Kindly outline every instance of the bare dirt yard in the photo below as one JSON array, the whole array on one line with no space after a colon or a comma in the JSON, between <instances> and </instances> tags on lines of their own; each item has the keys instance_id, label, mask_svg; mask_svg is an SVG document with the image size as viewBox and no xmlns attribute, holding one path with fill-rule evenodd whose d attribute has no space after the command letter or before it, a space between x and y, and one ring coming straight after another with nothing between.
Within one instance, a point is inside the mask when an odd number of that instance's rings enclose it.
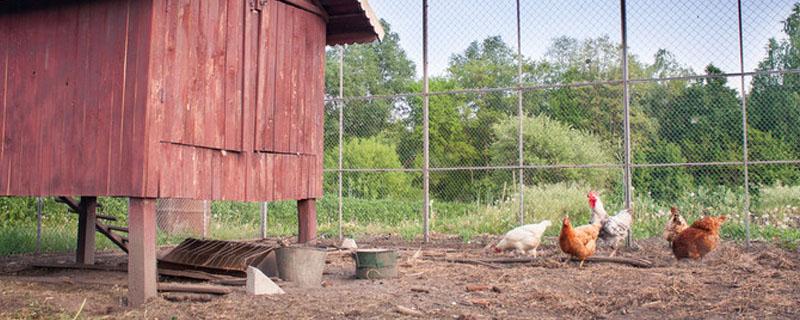
<instances>
[{"instance_id":1,"label":"bare dirt yard","mask_svg":"<svg viewBox=\"0 0 800 320\"><path fill-rule=\"evenodd\" d=\"M622 251L621 256L652 261L654 268L640 268L614 263L586 263L582 269L575 262L561 263L562 256L553 239L547 239L538 260L528 263L493 266L452 263L445 260L460 258L495 258L499 255L483 250L487 242L481 240L465 243L458 238L438 237L427 245L386 237L359 241L360 247L397 248L400 254L400 278L388 280L354 280L354 263L348 254L330 253L324 276L325 286L318 289L299 289L283 283L287 294L278 296L248 296L240 286L233 293L205 302L169 302L161 296L140 308L130 309L124 306L126 291L126 273L110 271L85 271L32 268L31 263L69 261L71 255L0 257L0 319L72 319L84 303L79 318L134 319L333 319L431 318L444 319L520 319L613 318L651 319L656 318L775 318L800 319L800 254L758 242L748 250L732 242L725 242L702 262L677 262L662 239L651 239L638 242L639 249ZM125 264L125 255L104 252L98 256L99 264L113 266ZM418 315L398 313L398 307L410 309ZM484 285L486 290L470 291L467 286ZM412 259L420 245L423 249Z\"/></svg>"}]
</instances>

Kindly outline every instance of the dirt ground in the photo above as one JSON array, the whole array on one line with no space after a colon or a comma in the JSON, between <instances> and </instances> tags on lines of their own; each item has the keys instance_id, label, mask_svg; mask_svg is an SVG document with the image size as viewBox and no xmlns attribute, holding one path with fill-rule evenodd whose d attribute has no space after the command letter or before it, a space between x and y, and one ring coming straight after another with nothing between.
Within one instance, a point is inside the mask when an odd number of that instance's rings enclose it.
<instances>
[{"instance_id":1,"label":"dirt ground","mask_svg":"<svg viewBox=\"0 0 800 320\"><path fill-rule=\"evenodd\" d=\"M39 256L23 256L0 258L0 318L45 319L74 317L85 300L80 316L85 318L130 319L363 319L414 317L397 313L397 306L418 310L424 318L464 319L661 318L800 318L800 254L765 244L754 244L749 251L731 242L726 242L700 262L677 262L662 239L651 239L638 242L639 249L620 252L622 256L653 261L654 268L640 268L612 263L587 263L582 269L572 262L565 265L553 239L547 239L537 262L509 265L499 268L442 261L446 258L498 257L493 253L484 252L485 241L462 242L459 238L437 237L431 244L423 246L419 259L410 260L421 244L387 237L359 241L360 247L398 248L400 255L400 277L392 280L354 280L354 263L347 254L330 253L324 277L328 286L318 289L301 289L286 285L286 296L247 296L242 288L208 302L171 302L160 297L139 308L125 308L126 274L121 272L65 270L30 268L32 262L63 262L72 259L69 255ZM125 256L112 253L99 254L99 263L107 265L125 265ZM495 289L468 293L466 287L472 284L487 285Z\"/></svg>"}]
</instances>

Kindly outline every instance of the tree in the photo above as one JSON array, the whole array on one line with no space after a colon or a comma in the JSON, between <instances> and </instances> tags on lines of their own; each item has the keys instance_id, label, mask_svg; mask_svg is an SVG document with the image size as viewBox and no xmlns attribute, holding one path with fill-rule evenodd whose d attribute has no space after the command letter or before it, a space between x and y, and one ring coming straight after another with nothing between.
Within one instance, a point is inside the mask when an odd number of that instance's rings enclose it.
<instances>
[{"instance_id":1,"label":"tree","mask_svg":"<svg viewBox=\"0 0 800 320\"><path fill-rule=\"evenodd\" d=\"M793 73L773 73L771 74L758 74L753 78L751 91L748 102L748 116L751 127L767 133L771 133L772 139L782 139L791 146L793 150L788 159L796 159L800 154L800 127L797 125L800 121L800 75ZM758 69L764 71L800 69L800 4L795 4L791 14L784 22L783 30L789 39L782 40L770 39L767 45L766 57L759 64ZM786 160L784 159L768 159L772 160Z\"/></svg>"},{"instance_id":2,"label":"tree","mask_svg":"<svg viewBox=\"0 0 800 320\"><path fill-rule=\"evenodd\" d=\"M415 83L415 66L399 43L400 37L385 20L381 20L385 33L384 39L379 42L346 46L344 54L344 97L360 96L389 95L409 92ZM344 104L345 112L344 134L348 137L370 137L391 126L393 112L399 101L391 99L376 99L368 101L350 101ZM339 49L326 50L326 94L330 97L339 95ZM329 104L326 108L326 135L338 135L338 109L341 105ZM325 139L336 139L330 136Z\"/></svg>"},{"instance_id":3,"label":"tree","mask_svg":"<svg viewBox=\"0 0 800 320\"><path fill-rule=\"evenodd\" d=\"M699 80L688 87L679 95L670 100L665 110L656 114L660 125L659 134L664 141L680 146L682 155L690 162L714 162L737 161L742 159L742 141L741 106L737 91L726 85L727 79L723 77L710 77ZM719 168L719 174L709 175L704 167L695 167L691 169L697 181L707 185L735 185L742 184L738 169L725 167ZM723 72L711 64L705 70L710 75L717 75Z\"/></svg>"},{"instance_id":4,"label":"tree","mask_svg":"<svg viewBox=\"0 0 800 320\"><path fill-rule=\"evenodd\" d=\"M686 167L666 167L662 168L657 167L653 168L637 168L633 170L633 184L636 190L641 190L646 193L654 199L664 201L673 201L683 195L688 190L694 187L693 177L688 171ZM660 141L635 149L634 161L638 163L684 163L688 160L682 155L680 147L674 143Z\"/></svg>"},{"instance_id":5,"label":"tree","mask_svg":"<svg viewBox=\"0 0 800 320\"><path fill-rule=\"evenodd\" d=\"M523 120L524 162L529 165L582 164L605 164L616 163L613 148L601 138L585 131L574 129L569 125L552 119L545 115L531 117L525 116ZM559 170L529 170L525 177L526 185L563 182L567 181L584 182L596 188L606 187L610 183L611 173L607 170L587 170L561 169ZM509 117L492 127L498 138L491 147L492 165L514 165L518 163L518 117ZM498 177L508 182L511 174L508 170L503 170Z\"/></svg>"},{"instance_id":6,"label":"tree","mask_svg":"<svg viewBox=\"0 0 800 320\"><path fill-rule=\"evenodd\" d=\"M413 198L418 192L412 185L413 178L407 173L401 172L370 172L366 173L358 172L344 173L343 182L343 191L345 196L372 199L394 198L398 199ZM377 137L371 138L354 138L346 141L343 147L343 168L365 168L388 169L403 168L393 145L382 141ZM330 149L325 152L324 160L326 168L338 168L338 149ZM338 182L333 180L326 180L326 190L337 190Z\"/></svg>"}]
</instances>

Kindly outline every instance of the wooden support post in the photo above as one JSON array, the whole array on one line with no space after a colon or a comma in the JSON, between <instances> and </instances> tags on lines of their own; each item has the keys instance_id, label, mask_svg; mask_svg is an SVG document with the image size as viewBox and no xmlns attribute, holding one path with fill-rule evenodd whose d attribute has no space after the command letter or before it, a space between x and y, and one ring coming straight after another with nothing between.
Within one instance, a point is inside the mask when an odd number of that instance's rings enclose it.
<instances>
[{"instance_id":1,"label":"wooden support post","mask_svg":"<svg viewBox=\"0 0 800 320\"><path fill-rule=\"evenodd\" d=\"M76 264L94 265L95 261L95 227L96 219L97 197L92 197L82 196L78 208L79 219L78 224L78 239L76 257Z\"/></svg>"},{"instance_id":2,"label":"wooden support post","mask_svg":"<svg viewBox=\"0 0 800 320\"><path fill-rule=\"evenodd\" d=\"M300 243L315 244L317 235L316 230L317 226L316 217L316 210L315 199L304 199L302 200L298 200L298 226L299 224L298 242Z\"/></svg>"},{"instance_id":3,"label":"wooden support post","mask_svg":"<svg viewBox=\"0 0 800 320\"><path fill-rule=\"evenodd\" d=\"M128 306L133 307L144 304L148 299L156 296L157 290L156 247L156 226L155 199L135 198L130 198L128 217L129 222L128 267Z\"/></svg>"}]
</instances>

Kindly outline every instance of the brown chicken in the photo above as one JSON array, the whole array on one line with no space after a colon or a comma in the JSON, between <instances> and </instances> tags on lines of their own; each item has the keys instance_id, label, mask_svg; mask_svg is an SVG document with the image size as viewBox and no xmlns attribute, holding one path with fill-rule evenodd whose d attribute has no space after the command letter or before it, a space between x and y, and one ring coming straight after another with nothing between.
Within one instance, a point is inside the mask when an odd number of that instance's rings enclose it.
<instances>
[{"instance_id":1,"label":"brown chicken","mask_svg":"<svg viewBox=\"0 0 800 320\"><path fill-rule=\"evenodd\" d=\"M717 247L719 240L719 230L722 224L726 220L726 216L722 215L717 217L709 216L697 220L688 228L679 234L673 239L672 246L673 253L677 259L700 259Z\"/></svg>"},{"instance_id":2,"label":"brown chicken","mask_svg":"<svg viewBox=\"0 0 800 320\"><path fill-rule=\"evenodd\" d=\"M671 207L670 210L671 215L665 226L663 234L664 239L668 241L671 244L676 237L683 231L690 227L689 226L684 218L681 216L676 207Z\"/></svg>"},{"instance_id":3,"label":"brown chicken","mask_svg":"<svg viewBox=\"0 0 800 320\"><path fill-rule=\"evenodd\" d=\"M585 259L594 254L596 249L596 242L601 228L601 224L598 220L593 224L585 225L575 228L572 227L569 217L564 217L562 223L562 227L559 239L559 246L563 252L581 260L580 267L582 267Z\"/></svg>"}]
</instances>

